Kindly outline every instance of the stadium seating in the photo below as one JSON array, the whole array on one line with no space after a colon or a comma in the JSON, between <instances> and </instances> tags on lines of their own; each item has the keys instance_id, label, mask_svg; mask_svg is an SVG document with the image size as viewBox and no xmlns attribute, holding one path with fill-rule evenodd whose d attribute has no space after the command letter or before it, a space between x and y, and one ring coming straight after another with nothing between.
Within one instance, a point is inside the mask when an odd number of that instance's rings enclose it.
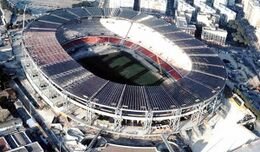
<instances>
[{"instance_id":1,"label":"stadium seating","mask_svg":"<svg viewBox=\"0 0 260 152\"><path fill-rule=\"evenodd\" d=\"M117 8L113 9L111 11L111 16L115 17L118 16L121 11L121 9Z\"/></svg>"},{"instance_id":2,"label":"stadium seating","mask_svg":"<svg viewBox=\"0 0 260 152\"><path fill-rule=\"evenodd\" d=\"M96 76L94 76L92 77L80 80L71 84L70 85L65 87L64 89L78 96L79 97L83 98L84 97L89 97L89 98L93 96L102 86L108 82L108 80L105 80Z\"/></svg>"},{"instance_id":3,"label":"stadium seating","mask_svg":"<svg viewBox=\"0 0 260 152\"><path fill-rule=\"evenodd\" d=\"M206 86L210 87L216 90L220 89L219 87L224 85L224 83L223 79L215 77L213 77L203 73L195 72L194 71L192 72L188 75L186 76L191 79L199 82L205 85Z\"/></svg>"},{"instance_id":4,"label":"stadium seating","mask_svg":"<svg viewBox=\"0 0 260 152\"><path fill-rule=\"evenodd\" d=\"M176 32L181 32L181 30L175 27L177 26L174 25L170 25L168 26L164 26L154 27L155 30L162 34L164 34Z\"/></svg>"},{"instance_id":5,"label":"stadium seating","mask_svg":"<svg viewBox=\"0 0 260 152\"><path fill-rule=\"evenodd\" d=\"M118 17L120 17L126 19L131 19L137 15L139 13L131 10L125 9L121 9L120 14L119 12Z\"/></svg>"},{"instance_id":6,"label":"stadium seating","mask_svg":"<svg viewBox=\"0 0 260 152\"><path fill-rule=\"evenodd\" d=\"M98 98L97 103L104 105L113 106L111 107L116 107L118 105L118 101L120 101L120 98L123 92L124 88L127 85L115 83L111 82L109 82L102 90L95 95L95 97L97 100Z\"/></svg>"},{"instance_id":7,"label":"stadium seating","mask_svg":"<svg viewBox=\"0 0 260 152\"><path fill-rule=\"evenodd\" d=\"M90 16L90 14L88 12L81 8L72 8L66 11L68 11L68 12L78 17L79 18L84 18Z\"/></svg>"},{"instance_id":8,"label":"stadium seating","mask_svg":"<svg viewBox=\"0 0 260 152\"><path fill-rule=\"evenodd\" d=\"M112 13L113 9L111 8L105 8L103 9L104 15L104 16L108 17L112 16Z\"/></svg>"},{"instance_id":9,"label":"stadium seating","mask_svg":"<svg viewBox=\"0 0 260 152\"><path fill-rule=\"evenodd\" d=\"M103 10L104 9L93 7L88 7L84 9L88 10L86 11L89 12L91 16L103 16L104 15Z\"/></svg>"},{"instance_id":10,"label":"stadium seating","mask_svg":"<svg viewBox=\"0 0 260 152\"><path fill-rule=\"evenodd\" d=\"M188 49L184 49L185 53L190 54L188 55L193 54L197 54L195 55L200 54L214 54L216 53L207 47L203 47L203 48Z\"/></svg>"},{"instance_id":11,"label":"stadium seating","mask_svg":"<svg viewBox=\"0 0 260 152\"><path fill-rule=\"evenodd\" d=\"M219 57L215 56L192 56L190 57L193 63L204 64L209 64L214 65L223 66L223 63Z\"/></svg>"},{"instance_id":12,"label":"stadium seating","mask_svg":"<svg viewBox=\"0 0 260 152\"><path fill-rule=\"evenodd\" d=\"M149 27L159 27L169 25L167 24L170 24L165 21L158 19L154 17L152 17L141 21L140 23L145 25Z\"/></svg>"},{"instance_id":13,"label":"stadium seating","mask_svg":"<svg viewBox=\"0 0 260 152\"><path fill-rule=\"evenodd\" d=\"M134 86L127 85L124 91L124 93L121 104L120 106L124 109L128 109L143 110L147 110L147 102L148 102L145 91L144 87Z\"/></svg>"},{"instance_id":14,"label":"stadium seating","mask_svg":"<svg viewBox=\"0 0 260 152\"><path fill-rule=\"evenodd\" d=\"M56 30L56 28L57 28L61 25L57 24L54 24L48 23L41 21L36 21L34 22L30 25L30 29L45 30Z\"/></svg>"},{"instance_id":15,"label":"stadium seating","mask_svg":"<svg viewBox=\"0 0 260 152\"><path fill-rule=\"evenodd\" d=\"M183 86L181 86L175 83L176 84L167 85L169 86L164 86L168 93L177 103L177 105L180 105L182 107L188 106L194 104L194 103L198 98L196 97L191 93L183 88Z\"/></svg>"},{"instance_id":16,"label":"stadium seating","mask_svg":"<svg viewBox=\"0 0 260 152\"><path fill-rule=\"evenodd\" d=\"M176 108L180 105L177 105L177 103L174 99L170 97L168 93L162 88L164 87L158 86L147 86L146 89L147 95L149 99L149 102L152 108L152 110L156 111L159 110L166 110L170 108L168 107L175 108ZM162 101L164 102L161 102Z\"/></svg>"},{"instance_id":17,"label":"stadium seating","mask_svg":"<svg viewBox=\"0 0 260 152\"><path fill-rule=\"evenodd\" d=\"M201 100L205 100L211 97L212 97L213 93L211 92L214 91L210 88L209 88L198 82L193 81L187 78L183 78L181 79L180 79L177 83L194 96L200 99ZM195 99L193 102L196 101Z\"/></svg>"},{"instance_id":18,"label":"stadium seating","mask_svg":"<svg viewBox=\"0 0 260 152\"><path fill-rule=\"evenodd\" d=\"M195 39L187 39L180 41L173 42L175 43L175 44L179 46L179 47L183 49L188 48L192 48L205 47L206 45L200 41L194 38Z\"/></svg>"},{"instance_id":19,"label":"stadium seating","mask_svg":"<svg viewBox=\"0 0 260 152\"><path fill-rule=\"evenodd\" d=\"M39 21L44 21L52 23L57 23L62 24L67 22L67 20L53 16L49 15L44 15L46 16L43 16L37 19Z\"/></svg>"},{"instance_id":20,"label":"stadium seating","mask_svg":"<svg viewBox=\"0 0 260 152\"><path fill-rule=\"evenodd\" d=\"M147 17L148 17L150 16L144 13L141 13L137 15L130 20L136 21L141 20Z\"/></svg>"},{"instance_id":21,"label":"stadium seating","mask_svg":"<svg viewBox=\"0 0 260 152\"><path fill-rule=\"evenodd\" d=\"M66 10L68 9L58 9L60 10L56 10L51 13L51 15L61 18L67 19L68 21L73 19L77 19L79 17L75 15L74 15L71 13Z\"/></svg>"},{"instance_id":22,"label":"stadium seating","mask_svg":"<svg viewBox=\"0 0 260 152\"><path fill-rule=\"evenodd\" d=\"M206 73L211 74L216 76L221 77L224 79L226 76L225 72L225 68L223 67L212 66L208 65L198 64L194 64L193 67L194 67L193 70L200 71L204 73Z\"/></svg>"},{"instance_id":23,"label":"stadium seating","mask_svg":"<svg viewBox=\"0 0 260 152\"><path fill-rule=\"evenodd\" d=\"M190 38L194 39L194 37L184 32L176 32L172 33L169 33L164 35L164 36L174 42L182 40L192 39Z\"/></svg>"}]
</instances>

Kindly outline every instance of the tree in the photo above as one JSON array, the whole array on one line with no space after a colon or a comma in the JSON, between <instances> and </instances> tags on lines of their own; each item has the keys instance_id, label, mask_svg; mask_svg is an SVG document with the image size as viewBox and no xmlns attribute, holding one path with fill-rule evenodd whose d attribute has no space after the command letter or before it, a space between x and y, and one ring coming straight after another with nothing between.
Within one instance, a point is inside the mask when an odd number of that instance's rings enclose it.
<instances>
[{"instance_id":1,"label":"tree","mask_svg":"<svg viewBox=\"0 0 260 152\"><path fill-rule=\"evenodd\" d=\"M237 27L237 22L234 20L230 20L228 23L228 27L232 29L237 29L238 25Z\"/></svg>"},{"instance_id":2,"label":"tree","mask_svg":"<svg viewBox=\"0 0 260 152\"><path fill-rule=\"evenodd\" d=\"M247 27L242 26L240 22L236 20L230 20L228 23L228 32L230 32L234 42L237 42L238 44L247 46L249 43L249 38L248 38L246 33L246 29L245 28ZM247 21L240 21L243 23L247 23Z\"/></svg>"},{"instance_id":3,"label":"tree","mask_svg":"<svg viewBox=\"0 0 260 152\"><path fill-rule=\"evenodd\" d=\"M0 87L3 91L5 88L6 83L10 80L7 74L3 71L2 67L0 67Z\"/></svg>"}]
</instances>

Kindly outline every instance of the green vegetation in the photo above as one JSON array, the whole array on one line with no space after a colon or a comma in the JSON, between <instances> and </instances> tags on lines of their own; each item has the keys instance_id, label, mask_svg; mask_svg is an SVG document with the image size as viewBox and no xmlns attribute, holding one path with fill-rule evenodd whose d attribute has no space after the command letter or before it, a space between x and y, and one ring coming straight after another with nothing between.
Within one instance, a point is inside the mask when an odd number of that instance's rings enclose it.
<instances>
[{"instance_id":1,"label":"green vegetation","mask_svg":"<svg viewBox=\"0 0 260 152\"><path fill-rule=\"evenodd\" d=\"M6 84L10 79L8 75L4 72L1 66L0 67L0 87L3 91L6 87Z\"/></svg>"},{"instance_id":2,"label":"green vegetation","mask_svg":"<svg viewBox=\"0 0 260 152\"><path fill-rule=\"evenodd\" d=\"M225 98L231 98L233 95L232 90L227 84L224 89L224 92Z\"/></svg>"},{"instance_id":3,"label":"green vegetation","mask_svg":"<svg viewBox=\"0 0 260 152\"><path fill-rule=\"evenodd\" d=\"M243 27L239 21L235 20L230 20L228 23L228 32L230 32L232 36L233 40L234 41L241 45L247 46L248 45L250 40L249 39L246 34L246 30L245 27Z\"/></svg>"},{"instance_id":4,"label":"green vegetation","mask_svg":"<svg viewBox=\"0 0 260 152\"><path fill-rule=\"evenodd\" d=\"M94 7L93 2L83 1L82 2L75 4L72 5L72 7L93 7L93 5Z\"/></svg>"},{"instance_id":5,"label":"green vegetation","mask_svg":"<svg viewBox=\"0 0 260 152\"><path fill-rule=\"evenodd\" d=\"M151 71L134 58L129 54L124 52L116 52L118 53L113 53L105 55L92 57L85 58L78 61L81 65L92 72L96 75L105 79L120 83L134 85L159 85L163 81L162 79L157 77L155 73Z\"/></svg>"},{"instance_id":6,"label":"green vegetation","mask_svg":"<svg viewBox=\"0 0 260 152\"><path fill-rule=\"evenodd\" d=\"M1 97L0 98L0 103L4 102L4 101L8 100L7 97L3 96Z\"/></svg>"}]
</instances>

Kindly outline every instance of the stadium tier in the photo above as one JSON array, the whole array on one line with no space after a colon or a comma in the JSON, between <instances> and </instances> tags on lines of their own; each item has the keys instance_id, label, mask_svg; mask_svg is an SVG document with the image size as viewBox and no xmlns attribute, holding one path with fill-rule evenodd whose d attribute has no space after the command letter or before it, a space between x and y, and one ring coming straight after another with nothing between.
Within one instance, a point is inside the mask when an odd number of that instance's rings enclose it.
<instances>
[{"instance_id":1,"label":"stadium tier","mask_svg":"<svg viewBox=\"0 0 260 152\"><path fill-rule=\"evenodd\" d=\"M146 121L161 120L169 120L173 126L173 120L201 111L210 109L207 106L218 99L224 87L227 75L223 64L216 54L203 43L163 20L143 13L125 9L97 8L92 7L88 8L81 8L59 9L42 16L30 23L23 33L23 40L26 60L22 61L29 80L35 79L31 75L32 71L37 71L44 77L38 81L48 82L58 93L61 97L66 96L66 99L77 106L84 107L93 113L115 118L115 123L120 122L119 117L124 119L137 120L141 120L145 122L145 126L152 123ZM68 54L75 46L84 45L94 45L103 43L114 45L119 45L135 52L140 56L152 62L162 69L172 80L163 83L157 86L136 86L118 83L98 77L83 67ZM136 33L143 33L141 31L154 33L161 37L157 42L174 47L162 47L160 51L155 43L150 41L150 36L142 40ZM127 30L119 29L118 33L110 29L110 26L117 25L117 21L122 23ZM28 66L32 66L37 70L31 70ZM48 102L53 107L58 105ZM181 58L183 56L187 57L187 61ZM189 63L191 63L191 69L187 68Z\"/></svg>"}]
</instances>

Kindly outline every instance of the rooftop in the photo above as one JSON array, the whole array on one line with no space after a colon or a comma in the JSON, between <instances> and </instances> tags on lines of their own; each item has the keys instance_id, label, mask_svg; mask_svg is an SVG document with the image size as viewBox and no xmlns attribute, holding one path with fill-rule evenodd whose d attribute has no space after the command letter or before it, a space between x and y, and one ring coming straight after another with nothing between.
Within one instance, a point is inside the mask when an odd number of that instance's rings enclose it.
<instances>
[{"instance_id":1,"label":"rooftop","mask_svg":"<svg viewBox=\"0 0 260 152\"><path fill-rule=\"evenodd\" d=\"M0 137L0 151L6 151L10 149L11 149L9 145L5 139L4 137Z\"/></svg>"}]
</instances>

